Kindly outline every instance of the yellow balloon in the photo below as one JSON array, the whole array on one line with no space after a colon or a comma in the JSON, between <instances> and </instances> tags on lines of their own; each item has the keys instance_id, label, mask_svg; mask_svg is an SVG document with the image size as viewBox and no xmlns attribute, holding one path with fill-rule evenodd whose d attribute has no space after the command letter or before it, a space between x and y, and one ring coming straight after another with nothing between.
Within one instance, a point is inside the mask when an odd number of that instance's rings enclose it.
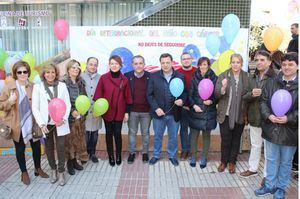
<instances>
[{"instance_id":1,"label":"yellow balloon","mask_svg":"<svg viewBox=\"0 0 300 199\"><path fill-rule=\"evenodd\" d=\"M86 67L86 62L80 62L81 70L82 72L85 71Z\"/></svg>"},{"instance_id":2,"label":"yellow balloon","mask_svg":"<svg viewBox=\"0 0 300 199\"><path fill-rule=\"evenodd\" d=\"M233 50L230 49L225 51L219 56L218 63L218 67L220 74L224 72L225 71L230 68L230 59L231 55L235 53Z\"/></svg>"},{"instance_id":3,"label":"yellow balloon","mask_svg":"<svg viewBox=\"0 0 300 199\"><path fill-rule=\"evenodd\" d=\"M218 77L220 73L221 74L219 70L218 61L217 59L211 66L211 68L215 73Z\"/></svg>"},{"instance_id":4,"label":"yellow balloon","mask_svg":"<svg viewBox=\"0 0 300 199\"><path fill-rule=\"evenodd\" d=\"M263 41L267 49L272 52L273 51L277 50L278 48L281 44L282 43L284 34L283 33L280 28L276 27L269 27L265 32L263 36Z\"/></svg>"}]
</instances>

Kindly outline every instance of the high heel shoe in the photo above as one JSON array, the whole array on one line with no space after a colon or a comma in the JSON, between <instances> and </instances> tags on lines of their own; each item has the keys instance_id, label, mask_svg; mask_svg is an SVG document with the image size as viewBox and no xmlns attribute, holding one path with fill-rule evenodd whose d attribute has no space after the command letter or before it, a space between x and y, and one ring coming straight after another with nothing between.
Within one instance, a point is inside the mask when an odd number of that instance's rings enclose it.
<instances>
[{"instance_id":1,"label":"high heel shoe","mask_svg":"<svg viewBox=\"0 0 300 199\"><path fill-rule=\"evenodd\" d=\"M36 169L35 168L34 175L36 176L40 176L42 178L49 178L49 175L46 173L40 168Z\"/></svg>"},{"instance_id":2,"label":"high heel shoe","mask_svg":"<svg viewBox=\"0 0 300 199\"><path fill-rule=\"evenodd\" d=\"M115 166L115 163L114 156L109 156L109 163L111 166Z\"/></svg>"}]
</instances>

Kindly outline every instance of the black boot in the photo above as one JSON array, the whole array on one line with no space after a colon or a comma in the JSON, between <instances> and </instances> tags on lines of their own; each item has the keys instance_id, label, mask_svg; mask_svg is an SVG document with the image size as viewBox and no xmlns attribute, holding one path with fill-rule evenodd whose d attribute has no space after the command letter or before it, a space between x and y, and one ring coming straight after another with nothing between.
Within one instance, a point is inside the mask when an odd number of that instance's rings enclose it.
<instances>
[{"instance_id":1,"label":"black boot","mask_svg":"<svg viewBox=\"0 0 300 199\"><path fill-rule=\"evenodd\" d=\"M73 164L75 169L78 170L83 170L83 167L80 165L78 163L76 159L73 159Z\"/></svg>"},{"instance_id":2,"label":"black boot","mask_svg":"<svg viewBox=\"0 0 300 199\"><path fill-rule=\"evenodd\" d=\"M67 169L69 174L71 175L75 175L74 165L73 164L73 160L68 160L67 163Z\"/></svg>"},{"instance_id":3,"label":"black boot","mask_svg":"<svg viewBox=\"0 0 300 199\"><path fill-rule=\"evenodd\" d=\"M122 153L117 153L116 156L116 164L119 165L122 163L121 154Z\"/></svg>"},{"instance_id":4,"label":"black boot","mask_svg":"<svg viewBox=\"0 0 300 199\"><path fill-rule=\"evenodd\" d=\"M114 156L109 156L109 163L111 166L115 166L115 163Z\"/></svg>"}]
</instances>

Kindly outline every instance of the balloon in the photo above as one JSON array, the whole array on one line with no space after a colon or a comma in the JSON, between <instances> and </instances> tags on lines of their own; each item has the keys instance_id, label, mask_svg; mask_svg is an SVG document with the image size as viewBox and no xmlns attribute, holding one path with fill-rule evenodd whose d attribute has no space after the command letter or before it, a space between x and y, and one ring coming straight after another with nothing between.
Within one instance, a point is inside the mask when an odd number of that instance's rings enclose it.
<instances>
[{"instance_id":1,"label":"balloon","mask_svg":"<svg viewBox=\"0 0 300 199\"><path fill-rule=\"evenodd\" d=\"M172 95L177 98L178 97L181 95L184 89L184 85L183 81L179 78L176 78L172 79L169 85L169 88Z\"/></svg>"},{"instance_id":2,"label":"balloon","mask_svg":"<svg viewBox=\"0 0 300 199\"><path fill-rule=\"evenodd\" d=\"M220 41L217 35L213 34L210 34L206 39L205 45L207 49L213 57L214 56L215 56L219 50L220 46Z\"/></svg>"},{"instance_id":3,"label":"balloon","mask_svg":"<svg viewBox=\"0 0 300 199\"><path fill-rule=\"evenodd\" d=\"M5 80L6 77L5 72L4 70L0 70L0 80Z\"/></svg>"},{"instance_id":4,"label":"balloon","mask_svg":"<svg viewBox=\"0 0 300 199\"><path fill-rule=\"evenodd\" d=\"M37 77L38 73L36 70L32 70L29 78L29 79L32 83L35 77L36 75Z\"/></svg>"},{"instance_id":5,"label":"balloon","mask_svg":"<svg viewBox=\"0 0 300 199\"><path fill-rule=\"evenodd\" d=\"M285 115L288 111L290 108L292 104L292 97L290 93L286 90L282 89L278 89L272 96L271 101L271 107L273 112L276 116L281 117Z\"/></svg>"},{"instance_id":6,"label":"balloon","mask_svg":"<svg viewBox=\"0 0 300 199\"><path fill-rule=\"evenodd\" d=\"M62 19L59 19L55 22L54 27L54 32L57 39L61 41L65 40L69 33L69 24L66 20Z\"/></svg>"},{"instance_id":7,"label":"balloon","mask_svg":"<svg viewBox=\"0 0 300 199\"><path fill-rule=\"evenodd\" d=\"M0 69L2 69L4 65L5 61L8 57L8 56L7 52L0 48Z\"/></svg>"},{"instance_id":8,"label":"balloon","mask_svg":"<svg viewBox=\"0 0 300 199\"><path fill-rule=\"evenodd\" d=\"M14 79L12 76L7 76L5 80L5 84L7 84L15 80Z\"/></svg>"},{"instance_id":9,"label":"balloon","mask_svg":"<svg viewBox=\"0 0 300 199\"><path fill-rule=\"evenodd\" d=\"M12 73L12 68L15 63L20 60L19 58L15 57L8 57L5 62L4 65L5 72L8 73L6 74Z\"/></svg>"},{"instance_id":10,"label":"balloon","mask_svg":"<svg viewBox=\"0 0 300 199\"><path fill-rule=\"evenodd\" d=\"M234 51L232 50L228 50L224 52L219 56L218 62L219 70L221 73L225 71L230 68L230 58L233 53L234 55Z\"/></svg>"},{"instance_id":11,"label":"balloon","mask_svg":"<svg viewBox=\"0 0 300 199\"><path fill-rule=\"evenodd\" d=\"M109 105L108 101L104 98L100 98L94 103L93 110L93 116L96 117L100 116L106 113L109 107Z\"/></svg>"},{"instance_id":12,"label":"balloon","mask_svg":"<svg viewBox=\"0 0 300 199\"><path fill-rule=\"evenodd\" d=\"M0 80L0 94L5 85L5 81L4 80Z\"/></svg>"},{"instance_id":13,"label":"balloon","mask_svg":"<svg viewBox=\"0 0 300 199\"><path fill-rule=\"evenodd\" d=\"M211 69L214 71L217 76L219 76L221 73L219 69L218 60L212 63L214 64L211 65Z\"/></svg>"},{"instance_id":14,"label":"balloon","mask_svg":"<svg viewBox=\"0 0 300 199\"><path fill-rule=\"evenodd\" d=\"M198 61L198 60L201 56L200 52L197 46L193 44L189 44L184 48L182 53L188 53L192 56L193 60L192 63L195 67L197 65Z\"/></svg>"},{"instance_id":15,"label":"balloon","mask_svg":"<svg viewBox=\"0 0 300 199\"><path fill-rule=\"evenodd\" d=\"M34 55L31 53L27 53L23 56L22 60L28 63L32 71L34 69L36 60L35 59Z\"/></svg>"},{"instance_id":16,"label":"balloon","mask_svg":"<svg viewBox=\"0 0 300 199\"><path fill-rule=\"evenodd\" d=\"M240 28L240 21L238 17L234 14L228 14L223 18L221 26L223 34L228 44L231 44L235 38Z\"/></svg>"},{"instance_id":17,"label":"balloon","mask_svg":"<svg viewBox=\"0 0 300 199\"><path fill-rule=\"evenodd\" d=\"M62 99L58 98L54 98L49 102L48 107L48 111L51 118L55 123L58 123L62 121L64 116L66 112L66 105L64 101Z\"/></svg>"},{"instance_id":18,"label":"balloon","mask_svg":"<svg viewBox=\"0 0 300 199\"><path fill-rule=\"evenodd\" d=\"M278 48L281 44L283 40L283 33L280 28L276 27L269 27L265 32L263 36L263 41L267 49L272 52L273 51L277 50Z\"/></svg>"},{"instance_id":19,"label":"balloon","mask_svg":"<svg viewBox=\"0 0 300 199\"><path fill-rule=\"evenodd\" d=\"M230 44L228 44L224 36L221 36L220 38L219 36L220 44L219 52L222 53L230 48Z\"/></svg>"},{"instance_id":20,"label":"balloon","mask_svg":"<svg viewBox=\"0 0 300 199\"><path fill-rule=\"evenodd\" d=\"M121 71L123 74L127 72L129 72L133 70L132 63L133 53L128 49L124 47L120 47L115 49L111 52L110 57L114 55L120 56L121 57L123 66L122 65Z\"/></svg>"},{"instance_id":21,"label":"balloon","mask_svg":"<svg viewBox=\"0 0 300 199\"><path fill-rule=\"evenodd\" d=\"M80 62L81 71L84 72L86 69L86 62Z\"/></svg>"},{"instance_id":22,"label":"balloon","mask_svg":"<svg viewBox=\"0 0 300 199\"><path fill-rule=\"evenodd\" d=\"M199 96L200 96L202 100L206 100L210 98L214 90L214 85L212 81L210 79L206 78L204 79L203 79L199 82L198 86L198 90Z\"/></svg>"},{"instance_id":23,"label":"balloon","mask_svg":"<svg viewBox=\"0 0 300 199\"><path fill-rule=\"evenodd\" d=\"M88 97L84 95L80 95L76 98L75 102L75 106L77 111L82 115L86 114L86 113L89 109L91 105L90 101Z\"/></svg>"},{"instance_id":24,"label":"balloon","mask_svg":"<svg viewBox=\"0 0 300 199\"><path fill-rule=\"evenodd\" d=\"M33 81L31 81L35 84L37 84L41 83L41 79L39 75L36 75L33 79Z\"/></svg>"}]
</instances>

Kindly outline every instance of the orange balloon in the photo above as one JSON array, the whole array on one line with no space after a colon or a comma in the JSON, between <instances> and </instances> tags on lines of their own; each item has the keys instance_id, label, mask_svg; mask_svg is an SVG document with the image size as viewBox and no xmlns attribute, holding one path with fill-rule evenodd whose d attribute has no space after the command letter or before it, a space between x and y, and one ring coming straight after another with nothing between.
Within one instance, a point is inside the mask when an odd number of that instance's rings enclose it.
<instances>
[{"instance_id":1,"label":"orange balloon","mask_svg":"<svg viewBox=\"0 0 300 199\"><path fill-rule=\"evenodd\" d=\"M7 78L6 76L5 83L6 84L7 84L12 81L14 81L13 77L12 76L8 76Z\"/></svg>"},{"instance_id":2,"label":"orange balloon","mask_svg":"<svg viewBox=\"0 0 300 199\"><path fill-rule=\"evenodd\" d=\"M265 32L263 36L263 40L265 45L268 50L272 52L278 49L278 48L281 44L283 40L284 35L280 28L276 27L269 27Z\"/></svg>"}]
</instances>

